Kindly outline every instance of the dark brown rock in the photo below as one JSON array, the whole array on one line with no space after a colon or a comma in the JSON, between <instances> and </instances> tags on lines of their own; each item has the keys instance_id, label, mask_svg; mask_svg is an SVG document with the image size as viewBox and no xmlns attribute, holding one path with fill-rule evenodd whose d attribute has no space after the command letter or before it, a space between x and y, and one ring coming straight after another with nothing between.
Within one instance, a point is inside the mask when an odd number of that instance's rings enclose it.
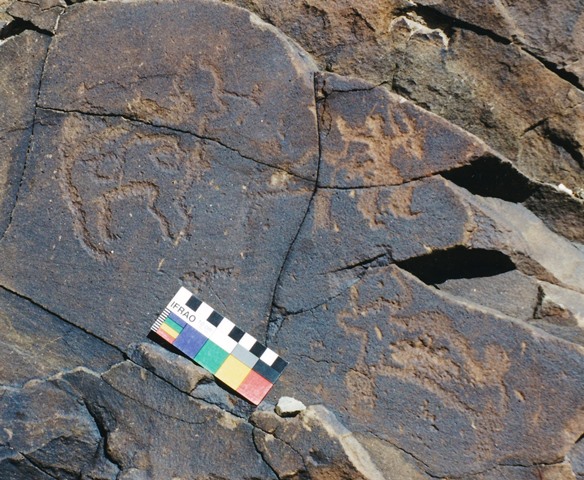
<instances>
[{"instance_id":1,"label":"dark brown rock","mask_svg":"<svg viewBox=\"0 0 584 480\"><path fill-rule=\"evenodd\" d=\"M506 466L495 468L490 470L467 478L475 480L497 480L501 479L510 480L577 480L573 473L569 464L563 463L558 464L546 465L541 465L529 467L517 466Z\"/></svg>"},{"instance_id":2,"label":"dark brown rock","mask_svg":"<svg viewBox=\"0 0 584 480\"><path fill-rule=\"evenodd\" d=\"M10 229L2 242L6 258L15 259L2 269L3 283L23 295L34 296L40 304L121 348L141 340L163 305L171 298L180 281L185 282L216 308L256 335L262 335L271 303L273 286L279 273L273 266L281 263L302 219L313 189L311 184L285 172L247 159L213 141L201 140L193 135L116 118L45 112L40 117L25 179ZM54 283L50 291L42 288L50 277ZM28 262L19 262L24 247L27 251ZM75 301L62 302L74 294ZM46 265L38 275L38 264ZM261 277L265 287L257 288Z\"/></svg>"},{"instance_id":3,"label":"dark brown rock","mask_svg":"<svg viewBox=\"0 0 584 480\"><path fill-rule=\"evenodd\" d=\"M525 26L558 6L535 12L516 4L504 19L494 4L472 11L470 2L352 2L238 0L279 28L267 24L246 10L212 0L167 3L114 1L68 5L18 1L0 32L0 99L8 107L1 113L0 214L0 324L3 329L0 377L0 478L21 479L147 480L153 478L234 479L427 479L432 478L573 480L582 476L584 341L584 261L581 180L583 94L576 79L575 34L557 31L577 9L571 5L549 25ZM145 339L150 325L180 284L185 285L291 362L265 403L257 410L186 359ZM311 406L295 418L279 418L271 402L290 395ZM57 29L40 23L62 11ZM50 34L54 35L42 74ZM285 35L307 47L309 55Z\"/></svg>"},{"instance_id":4,"label":"dark brown rock","mask_svg":"<svg viewBox=\"0 0 584 480\"><path fill-rule=\"evenodd\" d=\"M15 0L6 10L9 15L16 19L31 23L37 29L46 33L55 33L60 17L66 6L65 0Z\"/></svg>"},{"instance_id":5,"label":"dark brown rock","mask_svg":"<svg viewBox=\"0 0 584 480\"><path fill-rule=\"evenodd\" d=\"M554 462L565 455L579 436L583 419L579 416L582 394L580 378L584 371L584 362L579 347L550 337L522 324L456 301L434 292L396 267L371 267L342 294L302 313L286 315L273 343L291 360L289 371L275 388L311 402L322 401L340 413L342 421L353 431L373 433L410 453L425 465L426 471L437 476L478 474L496 463L529 464ZM284 297L296 299L298 291L290 288ZM544 436L551 440L545 444L538 440ZM467 451L463 459L454 452Z\"/></svg>"},{"instance_id":6,"label":"dark brown rock","mask_svg":"<svg viewBox=\"0 0 584 480\"><path fill-rule=\"evenodd\" d=\"M30 478L52 478L75 479L86 466L90 465L100 445L100 432L83 403L78 401L71 393L57 387L53 383L33 380L20 389L2 389L0 398L1 442L6 450L0 461L0 470L3 478L26 478L27 471L34 472ZM24 466L13 472L14 463L19 463Z\"/></svg>"},{"instance_id":7,"label":"dark brown rock","mask_svg":"<svg viewBox=\"0 0 584 480\"><path fill-rule=\"evenodd\" d=\"M250 419L251 423L258 428L254 432L255 441L264 458L281 478L300 478L329 479L382 480L386 478L372 460L366 450L347 428L328 410L322 404L309 407L296 418L283 420L272 412L255 412ZM272 449L270 444L275 444L276 448Z\"/></svg>"},{"instance_id":8,"label":"dark brown rock","mask_svg":"<svg viewBox=\"0 0 584 480\"><path fill-rule=\"evenodd\" d=\"M320 123L322 157L319 175L319 186L344 188L397 185L467 164L480 157L492 154L482 142L460 129L381 87L375 88L369 84L332 75L319 76L322 97Z\"/></svg>"},{"instance_id":9,"label":"dark brown rock","mask_svg":"<svg viewBox=\"0 0 584 480\"><path fill-rule=\"evenodd\" d=\"M133 362L160 377L185 393L190 393L203 381L208 382L212 380L212 376L209 372L193 363L190 359L187 359L158 345L153 345L149 343L141 343L129 346L128 356Z\"/></svg>"},{"instance_id":10,"label":"dark brown rock","mask_svg":"<svg viewBox=\"0 0 584 480\"><path fill-rule=\"evenodd\" d=\"M541 220L523 206L499 199L469 195L467 191L451 186L460 196L462 202L467 203L472 212L473 225L468 244L474 247L500 250L510 257L518 269L524 273L539 279L567 287L580 294L584 294L584 278L580 273L584 267L584 257L581 250L573 243L549 230Z\"/></svg>"},{"instance_id":11,"label":"dark brown rock","mask_svg":"<svg viewBox=\"0 0 584 480\"><path fill-rule=\"evenodd\" d=\"M277 388L314 403L318 397L339 411L351 429L379 436L411 453L431 475L468 475L490 469L496 463L552 463L565 454L578 434L582 420L574 417L579 388L573 382L584 366L578 347L562 343L506 316L510 314L530 321L538 303L539 281L552 278L580 299L582 292L582 252L550 230L526 208L500 199L479 197L444 180L432 178L392 187L319 188L289 257L275 300L280 310L272 325L272 341L292 359L291 370ZM542 407L550 416L535 418L534 404L542 405L542 391L565 391L575 387L563 408L566 414L560 422L557 398ZM566 440L543 450L526 439L549 435L549 428L564 432ZM409 270L430 285L444 285L453 295L432 292L397 268L386 265L393 262ZM466 285L488 283L493 293L483 286L479 292L465 291L456 279L468 278ZM456 465L452 461L453 451L473 451L477 455ZM516 294L505 287L505 278L519 277ZM409 432L415 423L416 437L406 433L407 442L397 432ZM563 387L554 383L575 374ZM551 349L540 357L541 348ZM448 465L438 463L448 456ZM312 383L304 377L308 369Z\"/></svg>"},{"instance_id":12,"label":"dark brown rock","mask_svg":"<svg viewBox=\"0 0 584 480\"><path fill-rule=\"evenodd\" d=\"M21 298L0 287L0 327L3 333L0 339L0 372L0 384L4 385L17 386L35 378L52 376L62 371L88 365L96 371L105 371L113 364L122 360L122 353L106 343L32 303L27 299Z\"/></svg>"},{"instance_id":13,"label":"dark brown rock","mask_svg":"<svg viewBox=\"0 0 584 480\"><path fill-rule=\"evenodd\" d=\"M581 480L584 476L584 443L581 438L573 447L569 454L569 458L572 468L577 480Z\"/></svg>"},{"instance_id":14,"label":"dark brown rock","mask_svg":"<svg viewBox=\"0 0 584 480\"><path fill-rule=\"evenodd\" d=\"M469 24L498 36L519 43L522 48L546 63L580 85L584 85L584 65L581 58L584 53L581 35L584 24L584 8L581 2L572 0L561 2L544 2L536 6L530 1L502 2L473 2L466 0L448 1L423 0L416 2L418 5L430 7L426 12L434 11Z\"/></svg>"},{"instance_id":15,"label":"dark brown rock","mask_svg":"<svg viewBox=\"0 0 584 480\"><path fill-rule=\"evenodd\" d=\"M370 266L378 266L422 255L433 250L441 250L464 243L472 225L467 208L444 180L436 177L399 186L357 189L320 189L315 196L302 230L288 258L286 269L276 293L276 304L289 312L311 309L347 291Z\"/></svg>"},{"instance_id":16,"label":"dark brown rock","mask_svg":"<svg viewBox=\"0 0 584 480\"><path fill-rule=\"evenodd\" d=\"M412 4L406 0L393 0L385 2L366 0L356 3L349 0L342 0L332 3L325 0L293 0L285 2L274 0L233 0L231 3L246 7L277 27L300 43L318 62L321 69L347 75L353 74L378 83L388 79L395 62L391 56L391 45L388 33L396 13Z\"/></svg>"},{"instance_id":17,"label":"dark brown rock","mask_svg":"<svg viewBox=\"0 0 584 480\"><path fill-rule=\"evenodd\" d=\"M252 438L252 426L245 421L215 407L193 399L151 373L130 362L124 362L113 368L100 378L82 370L66 375L64 379L81 398L88 399L91 412L106 437L105 445L107 458L111 459L123 470L125 478L171 478L175 477L201 479L216 478L270 479L275 477L256 450Z\"/></svg>"},{"instance_id":18,"label":"dark brown rock","mask_svg":"<svg viewBox=\"0 0 584 480\"><path fill-rule=\"evenodd\" d=\"M503 313L515 318L525 320L531 320L538 305L538 295L539 291L538 281L514 269L506 272L490 276L484 276L473 278L450 278L443 282L435 285L441 290Z\"/></svg>"},{"instance_id":19,"label":"dark brown rock","mask_svg":"<svg viewBox=\"0 0 584 480\"><path fill-rule=\"evenodd\" d=\"M122 115L153 124L175 128L213 139L242 155L310 179L315 179L317 158L316 127L312 73L315 68L307 56L296 48L275 29L244 10L212 2L161 4L150 2L142 4L114 2L95 3L91 2L69 9L60 20L60 28L47 63L40 102L43 107Z\"/></svg>"},{"instance_id":20,"label":"dark brown rock","mask_svg":"<svg viewBox=\"0 0 584 480\"><path fill-rule=\"evenodd\" d=\"M446 45L443 36L430 35L420 32L416 22L405 19L394 24L395 43L400 49L405 60L397 64L393 81L394 89L418 103L476 134L515 162L522 172L535 179L546 182L563 183L573 188L580 183L582 142L579 131L572 126L582 121L581 103L584 97L581 91L543 67L538 61L515 46L503 44L468 30L454 30Z\"/></svg>"},{"instance_id":21,"label":"dark brown rock","mask_svg":"<svg viewBox=\"0 0 584 480\"><path fill-rule=\"evenodd\" d=\"M540 188L536 189L532 197L526 200L525 205L545 221L550 228L569 239L580 243L584 243L584 233L582 228L583 218L583 204L582 199L559 192L556 186L546 185L542 185Z\"/></svg>"},{"instance_id":22,"label":"dark brown rock","mask_svg":"<svg viewBox=\"0 0 584 480\"><path fill-rule=\"evenodd\" d=\"M355 75L387 87L477 135L512 160L527 175L542 182L563 183L571 188L581 187L583 140L580 126L584 120L582 82L582 42L579 36L583 8L579 2L545 2L536 8L528 1L505 6L501 3L459 1L405 2L398 0L390 2L333 3L316 0L286 2L285 6L275 0L234 0L238 4L251 9L295 39L313 55L322 69L345 75Z\"/></svg>"}]
</instances>

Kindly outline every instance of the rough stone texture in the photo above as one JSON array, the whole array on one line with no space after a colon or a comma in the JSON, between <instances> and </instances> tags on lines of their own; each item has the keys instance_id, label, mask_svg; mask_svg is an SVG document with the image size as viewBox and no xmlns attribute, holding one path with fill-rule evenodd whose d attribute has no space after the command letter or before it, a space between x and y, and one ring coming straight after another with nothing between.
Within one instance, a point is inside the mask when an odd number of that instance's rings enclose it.
<instances>
[{"instance_id":1,"label":"rough stone texture","mask_svg":"<svg viewBox=\"0 0 584 480\"><path fill-rule=\"evenodd\" d=\"M154 478L208 478L213 474L220 478L232 477L235 470L240 478L274 478L254 447L251 433L252 427L245 421L219 409L194 400L154 375L130 362L124 362L114 367L99 378L82 371L76 372L65 377L82 398L90 398L92 409L91 413L107 432L106 455L124 471L139 470Z\"/></svg>"},{"instance_id":2,"label":"rough stone texture","mask_svg":"<svg viewBox=\"0 0 584 480\"><path fill-rule=\"evenodd\" d=\"M527 0L519 2L451 1L401 1L328 2L324 0L296 0L283 3L276 0L232 0L236 4L245 6L282 30L313 54L321 68L346 75L357 75L378 84L383 83L396 92L478 135L491 146L502 151L528 175L545 182L562 183L571 188L582 186L581 173L584 155L582 129L573 127L584 122L582 82L582 58L584 6L578 1L547 2L535 4Z\"/></svg>"},{"instance_id":3,"label":"rough stone texture","mask_svg":"<svg viewBox=\"0 0 584 480\"><path fill-rule=\"evenodd\" d=\"M55 33L58 24L59 18L63 12L66 5L65 0L16 0L7 7L6 12L15 19L30 23L40 31L47 33Z\"/></svg>"},{"instance_id":4,"label":"rough stone texture","mask_svg":"<svg viewBox=\"0 0 584 480\"><path fill-rule=\"evenodd\" d=\"M504 478L506 480L578 480L573 473L570 465L565 463L559 463L561 464L545 465L531 467L513 466L507 466L499 467L467 478L481 480L496 480Z\"/></svg>"},{"instance_id":5,"label":"rough stone texture","mask_svg":"<svg viewBox=\"0 0 584 480\"><path fill-rule=\"evenodd\" d=\"M497 310L506 315L520 319L527 320L533 319L537 308L540 292L538 282L517 270L510 271L486 277L468 278L450 278L440 283L436 283L437 288L450 294L463 297L475 303Z\"/></svg>"},{"instance_id":6,"label":"rough stone texture","mask_svg":"<svg viewBox=\"0 0 584 480\"><path fill-rule=\"evenodd\" d=\"M569 457L572 467L573 472L576 476L577 480L581 480L584 476L584 443L581 438L574 446L570 452Z\"/></svg>"},{"instance_id":7,"label":"rough stone texture","mask_svg":"<svg viewBox=\"0 0 584 480\"><path fill-rule=\"evenodd\" d=\"M154 316L182 280L227 316L241 319L241 326L255 335L262 335L278 271L274 266L281 263L302 218L312 191L312 185L280 170L258 164L214 142L200 139L192 135L115 118L56 113L42 110L27 169L29 174L20 191L20 202L4 241L6 257L16 260L1 272L5 285L22 294L35 297L40 304L121 347L142 339L145 332L135 327L144 321L144 315ZM60 298L75 295L75 303L62 302ZM50 276L54 284L50 290L43 289ZM28 263L17 261L24 253L27 249ZM145 285L153 292L143 299ZM48 265L39 275L37 264ZM45 244L47 237L51 242L49 256Z\"/></svg>"},{"instance_id":8,"label":"rough stone texture","mask_svg":"<svg viewBox=\"0 0 584 480\"><path fill-rule=\"evenodd\" d=\"M363 480L381 480L385 478L382 472L375 466L366 450L352 434L331 412L321 405L316 405L308 408L295 419L282 420L272 412L256 412L250 418L250 422L255 426L254 437L257 446L266 461L281 478L301 478L305 477L317 479L333 478ZM271 444L275 444L277 448L272 448Z\"/></svg>"},{"instance_id":9,"label":"rough stone texture","mask_svg":"<svg viewBox=\"0 0 584 480\"><path fill-rule=\"evenodd\" d=\"M0 32L3 32L6 26L10 24L13 20L13 18L8 14L0 8Z\"/></svg>"},{"instance_id":10,"label":"rough stone texture","mask_svg":"<svg viewBox=\"0 0 584 480\"><path fill-rule=\"evenodd\" d=\"M467 0L457 1L434 1L423 0L416 2L420 5L430 7L440 13L486 30L505 38L518 42L525 50L576 81L580 86L584 85L584 65L582 58L584 51L583 38L584 10L581 2L573 1L547 3L536 5L526 0L514 2L472 2Z\"/></svg>"},{"instance_id":11,"label":"rough stone texture","mask_svg":"<svg viewBox=\"0 0 584 480\"><path fill-rule=\"evenodd\" d=\"M581 348L538 332L521 323L434 292L395 266L369 267L345 293L300 313L287 315L273 343L293 361L277 388L312 403L319 399L339 412L343 420L359 431L369 432L399 446L425 464L430 473L437 476L466 475L486 470L489 465L550 463L562 458L581 432L582 416L573 406L581 401L582 386L578 379L584 367ZM540 439L543 435L552 441L543 445ZM463 459L455 453L467 451Z\"/></svg>"},{"instance_id":12,"label":"rough stone texture","mask_svg":"<svg viewBox=\"0 0 584 480\"><path fill-rule=\"evenodd\" d=\"M427 480L433 478L424 473L423 465L406 452L383 440L374 435L359 433L353 433L354 437L365 447L374 463L383 474L386 480L395 480L406 479L415 480Z\"/></svg>"},{"instance_id":13,"label":"rough stone texture","mask_svg":"<svg viewBox=\"0 0 584 480\"><path fill-rule=\"evenodd\" d=\"M194 6L190 4L124 3L92 3L68 10L61 19L61 30L49 55L40 103L43 107L87 112L123 115L152 124L172 127L211 139L244 156L312 180L316 173L317 153L312 71L315 67L304 53L292 46L280 33L247 12L204 0ZM167 41L169 31L181 42ZM132 25L137 27L131 36L127 29Z\"/></svg>"},{"instance_id":14,"label":"rough stone texture","mask_svg":"<svg viewBox=\"0 0 584 480\"><path fill-rule=\"evenodd\" d=\"M190 393L203 381L209 382L212 377L206 370L183 357L160 346L143 343L130 346L128 356L130 360L139 365L170 383L180 390L186 393Z\"/></svg>"},{"instance_id":15,"label":"rough stone texture","mask_svg":"<svg viewBox=\"0 0 584 480\"><path fill-rule=\"evenodd\" d=\"M97 371L104 371L123 358L120 351L64 320L47 311L28 299L19 297L1 287L0 292L0 325L3 333L0 342L0 383L5 386L17 386L36 378L50 376L66 370L89 364Z\"/></svg>"},{"instance_id":16,"label":"rough stone texture","mask_svg":"<svg viewBox=\"0 0 584 480\"><path fill-rule=\"evenodd\" d=\"M363 81L348 80L333 75L319 76L319 86L322 98L320 123L322 158L319 174L319 186L344 188L397 185L467 164L479 158L490 154L488 148L462 130L436 116L431 115L399 96L393 95L383 88L376 88Z\"/></svg>"},{"instance_id":17,"label":"rough stone texture","mask_svg":"<svg viewBox=\"0 0 584 480\"><path fill-rule=\"evenodd\" d=\"M582 4L568 0L531 7L527 2L353 2L242 0L223 2L210 0L73 3L0 0L0 193L0 479L144 480L149 479L371 479L584 480L584 241L582 187ZM291 362L265 403L257 409L215 382L210 375L173 350L145 339L148 329L179 285L185 285ZM279 418L272 403L287 395L311 406L294 418Z\"/></svg>"},{"instance_id":18,"label":"rough stone texture","mask_svg":"<svg viewBox=\"0 0 584 480\"><path fill-rule=\"evenodd\" d=\"M21 464L31 470L33 466L40 471L33 478L40 473L44 473L55 478L74 479L91 462L100 445L100 435L99 430L83 403L77 401L70 393L51 382L32 380L19 389L3 389L0 404L3 450L0 471L5 471L10 465ZM27 478L23 475L16 478ZM26 470L18 473L24 474Z\"/></svg>"},{"instance_id":19,"label":"rough stone texture","mask_svg":"<svg viewBox=\"0 0 584 480\"><path fill-rule=\"evenodd\" d=\"M43 64L49 42L46 37L35 32L26 31L18 35L7 39L0 47L0 95L2 99L2 109L0 109L0 165L0 239L8 225L14 209L24 169L26 155L32 130L35 106ZM18 63L18 68L13 67Z\"/></svg>"}]
</instances>

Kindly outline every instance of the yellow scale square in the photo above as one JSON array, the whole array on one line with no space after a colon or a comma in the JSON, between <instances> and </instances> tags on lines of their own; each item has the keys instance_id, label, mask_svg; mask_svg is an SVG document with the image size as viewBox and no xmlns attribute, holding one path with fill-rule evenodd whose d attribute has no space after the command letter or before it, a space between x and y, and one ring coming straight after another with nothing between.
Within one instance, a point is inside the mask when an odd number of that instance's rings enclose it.
<instances>
[{"instance_id":1,"label":"yellow scale square","mask_svg":"<svg viewBox=\"0 0 584 480\"><path fill-rule=\"evenodd\" d=\"M251 369L236 358L230 355L228 357L215 374L216 377L234 390L238 388L251 370Z\"/></svg>"},{"instance_id":2,"label":"yellow scale square","mask_svg":"<svg viewBox=\"0 0 584 480\"><path fill-rule=\"evenodd\" d=\"M160 328L161 329L173 338L177 338L179 334L178 332L177 332L169 326L163 323Z\"/></svg>"}]
</instances>

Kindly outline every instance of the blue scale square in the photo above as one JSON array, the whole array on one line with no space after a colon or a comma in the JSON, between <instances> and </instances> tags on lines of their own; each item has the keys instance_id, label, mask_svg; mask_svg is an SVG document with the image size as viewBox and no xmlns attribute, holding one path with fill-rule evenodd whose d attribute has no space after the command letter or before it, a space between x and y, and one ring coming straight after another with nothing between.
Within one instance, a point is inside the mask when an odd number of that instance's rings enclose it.
<instances>
[{"instance_id":1,"label":"blue scale square","mask_svg":"<svg viewBox=\"0 0 584 480\"><path fill-rule=\"evenodd\" d=\"M184 328L187 324L186 322L179 317L174 313L173 312L169 312L167 315L167 317L171 318L173 321Z\"/></svg>"},{"instance_id":2,"label":"blue scale square","mask_svg":"<svg viewBox=\"0 0 584 480\"><path fill-rule=\"evenodd\" d=\"M189 357L194 358L201 349L208 339L208 338L203 335L192 327L186 326L174 342L173 346L179 349Z\"/></svg>"}]
</instances>

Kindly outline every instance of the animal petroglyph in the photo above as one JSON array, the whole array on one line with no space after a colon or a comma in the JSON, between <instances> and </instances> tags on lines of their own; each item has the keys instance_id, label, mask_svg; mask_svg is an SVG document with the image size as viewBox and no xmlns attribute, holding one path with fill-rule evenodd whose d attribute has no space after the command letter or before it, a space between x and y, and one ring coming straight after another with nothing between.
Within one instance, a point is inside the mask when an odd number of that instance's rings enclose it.
<instances>
[{"instance_id":1,"label":"animal petroglyph","mask_svg":"<svg viewBox=\"0 0 584 480\"><path fill-rule=\"evenodd\" d=\"M439 312L424 312L413 317L392 315L394 299L379 297L366 301L360 300L360 289L364 286L362 280L349 289L350 307L337 315L338 325L359 343L359 353L352 368L356 371L364 373L369 378L379 375L413 383L436 394L447 405L465 412L474 420L479 422L480 413L486 409L491 410L491 419L502 419L509 410L509 400L505 385L505 376L510 367L510 361L505 351L495 344L487 344L478 353L466 340L455 335L456 329L449 318ZM467 398L468 387L493 392L488 403L476 404L476 398ZM370 312L379 318L376 323L355 323L356 312ZM401 288L405 288L399 274L391 280ZM379 279L383 274L379 272L369 275ZM355 406L359 403L355 397Z\"/></svg>"},{"instance_id":2,"label":"animal petroglyph","mask_svg":"<svg viewBox=\"0 0 584 480\"><path fill-rule=\"evenodd\" d=\"M95 116L89 120L77 115L66 117L62 129L62 138L68 139L59 146L62 162L60 172L60 184L69 207L74 217L74 227L79 239L92 255L100 256L109 255L111 245L117 238L114 219L118 206L131 199L138 199L158 222L162 236L175 244L189 234L192 218L185 197L195 178L208 167L203 158L203 143L163 129L151 129L122 120L100 119L96 122Z\"/></svg>"}]
</instances>

